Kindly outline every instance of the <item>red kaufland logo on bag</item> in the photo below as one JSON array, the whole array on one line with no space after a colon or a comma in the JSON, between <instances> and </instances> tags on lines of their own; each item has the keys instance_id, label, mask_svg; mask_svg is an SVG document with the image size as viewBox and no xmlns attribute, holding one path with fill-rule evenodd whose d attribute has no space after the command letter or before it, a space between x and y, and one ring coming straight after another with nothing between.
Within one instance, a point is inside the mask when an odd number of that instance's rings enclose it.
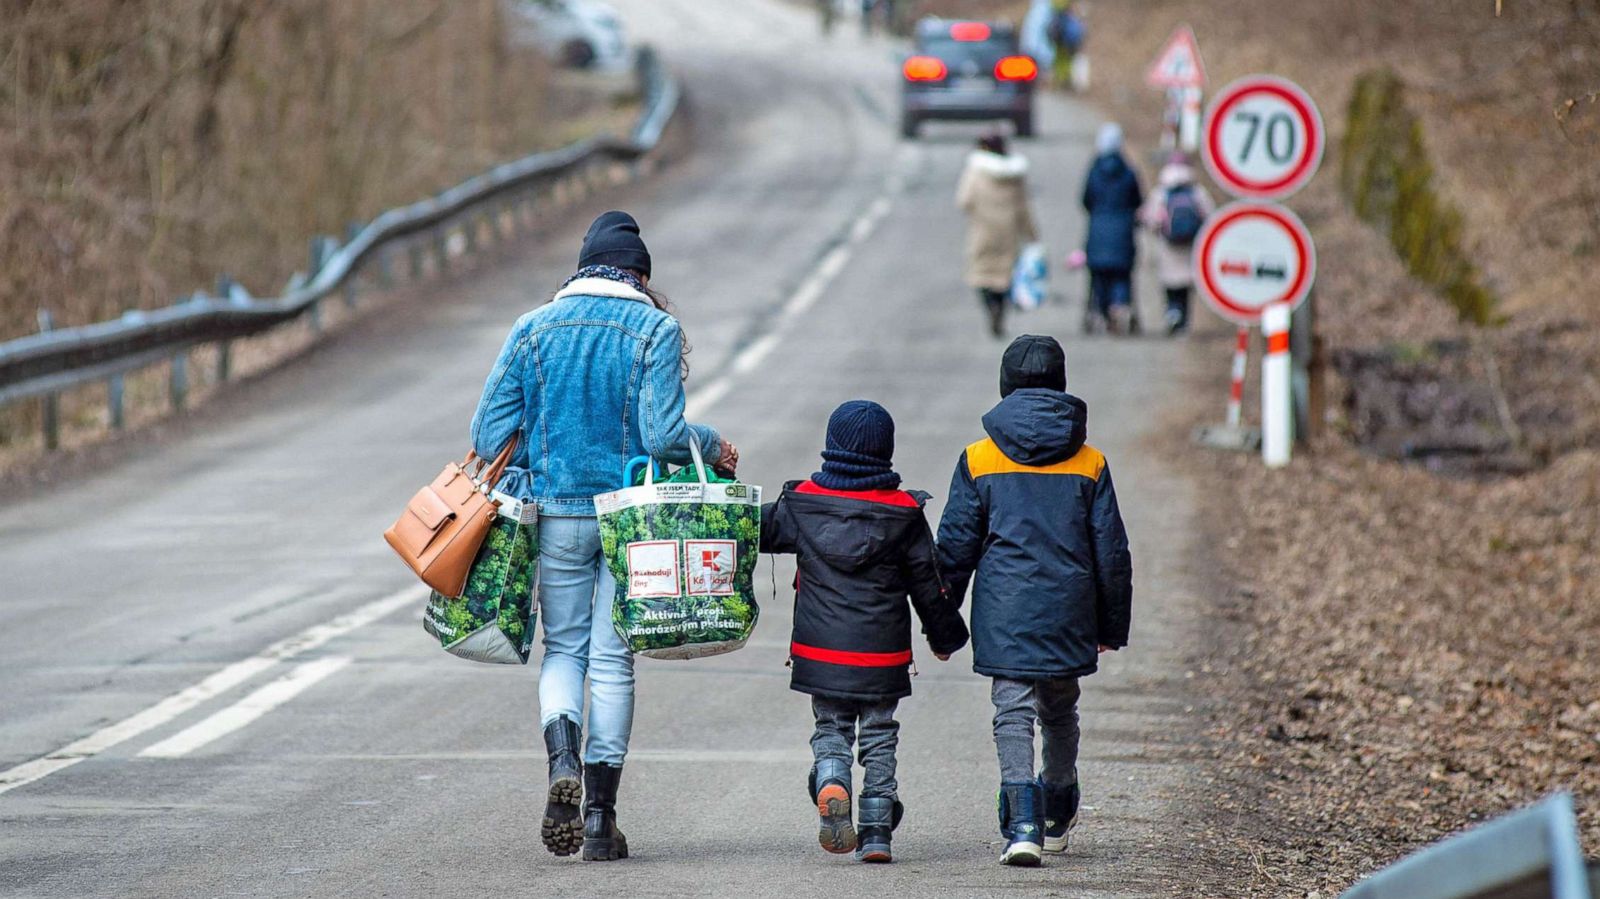
<instances>
[{"instance_id":1,"label":"red kaufland logo on bag","mask_svg":"<svg viewBox=\"0 0 1600 899\"><path fill-rule=\"evenodd\" d=\"M736 542L731 540L689 540L685 542L688 595L731 596L734 592L734 578L736 570Z\"/></svg>"},{"instance_id":2,"label":"red kaufland logo on bag","mask_svg":"<svg viewBox=\"0 0 1600 899\"><path fill-rule=\"evenodd\" d=\"M668 597L680 595L678 541L641 541L627 544L627 565L629 574L628 593L629 598Z\"/></svg>"}]
</instances>

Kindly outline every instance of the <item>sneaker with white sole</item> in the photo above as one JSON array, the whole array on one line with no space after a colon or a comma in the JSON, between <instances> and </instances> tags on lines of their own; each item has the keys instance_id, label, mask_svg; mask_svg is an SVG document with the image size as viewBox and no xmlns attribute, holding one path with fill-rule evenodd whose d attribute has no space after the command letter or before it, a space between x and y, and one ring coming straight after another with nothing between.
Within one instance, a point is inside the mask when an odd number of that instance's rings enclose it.
<instances>
[{"instance_id":1,"label":"sneaker with white sole","mask_svg":"<svg viewBox=\"0 0 1600 899\"><path fill-rule=\"evenodd\" d=\"M1035 867L1042 863L1045 835L1042 791L1037 781L1022 783L1003 783L997 801L1002 836L1007 841L999 861L1006 866Z\"/></svg>"},{"instance_id":2,"label":"sneaker with white sole","mask_svg":"<svg viewBox=\"0 0 1600 899\"><path fill-rule=\"evenodd\" d=\"M1067 786L1050 785L1041 778L1039 782L1044 798L1044 851L1048 853L1064 853L1068 847L1070 832L1077 824L1077 815L1080 804L1080 789L1077 783Z\"/></svg>"}]
</instances>

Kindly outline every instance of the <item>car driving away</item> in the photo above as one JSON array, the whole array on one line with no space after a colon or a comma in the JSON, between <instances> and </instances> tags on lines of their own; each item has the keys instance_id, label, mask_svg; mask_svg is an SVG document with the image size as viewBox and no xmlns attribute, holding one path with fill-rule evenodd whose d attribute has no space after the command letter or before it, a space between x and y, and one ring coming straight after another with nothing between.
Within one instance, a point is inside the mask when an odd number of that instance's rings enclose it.
<instances>
[{"instance_id":1,"label":"car driving away","mask_svg":"<svg viewBox=\"0 0 1600 899\"><path fill-rule=\"evenodd\" d=\"M1018 137L1031 137L1034 132L1033 93L1039 69L1034 59L1020 52L1017 29L1009 23L930 18L921 20L915 29L913 53L903 63L902 135L914 139L923 122L932 120L983 121L1006 120L1012 122Z\"/></svg>"}]
</instances>

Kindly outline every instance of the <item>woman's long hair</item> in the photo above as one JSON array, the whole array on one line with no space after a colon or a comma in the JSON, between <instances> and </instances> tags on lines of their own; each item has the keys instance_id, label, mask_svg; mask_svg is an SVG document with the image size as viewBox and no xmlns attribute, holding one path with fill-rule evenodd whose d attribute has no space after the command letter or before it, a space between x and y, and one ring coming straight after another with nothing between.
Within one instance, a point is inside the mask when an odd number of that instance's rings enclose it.
<instances>
[{"instance_id":1,"label":"woman's long hair","mask_svg":"<svg viewBox=\"0 0 1600 899\"><path fill-rule=\"evenodd\" d=\"M674 314L674 305L666 295L650 286L644 286L643 291L657 309L670 315ZM686 334L682 330L680 321L680 333L682 337L682 345L680 355L680 377L686 380L689 374L690 369L688 357L692 349Z\"/></svg>"}]
</instances>

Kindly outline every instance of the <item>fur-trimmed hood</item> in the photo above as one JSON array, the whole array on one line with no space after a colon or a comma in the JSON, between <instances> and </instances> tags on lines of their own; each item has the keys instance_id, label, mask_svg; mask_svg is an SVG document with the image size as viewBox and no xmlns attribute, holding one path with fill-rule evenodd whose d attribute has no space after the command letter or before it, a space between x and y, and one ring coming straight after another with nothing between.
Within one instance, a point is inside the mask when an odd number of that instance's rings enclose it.
<instances>
[{"instance_id":1,"label":"fur-trimmed hood","mask_svg":"<svg viewBox=\"0 0 1600 899\"><path fill-rule=\"evenodd\" d=\"M967 165L975 170L999 179L1011 179L1022 178L1028 173L1029 165L1027 158L1017 154L998 154L983 150L974 150L968 155Z\"/></svg>"}]
</instances>

